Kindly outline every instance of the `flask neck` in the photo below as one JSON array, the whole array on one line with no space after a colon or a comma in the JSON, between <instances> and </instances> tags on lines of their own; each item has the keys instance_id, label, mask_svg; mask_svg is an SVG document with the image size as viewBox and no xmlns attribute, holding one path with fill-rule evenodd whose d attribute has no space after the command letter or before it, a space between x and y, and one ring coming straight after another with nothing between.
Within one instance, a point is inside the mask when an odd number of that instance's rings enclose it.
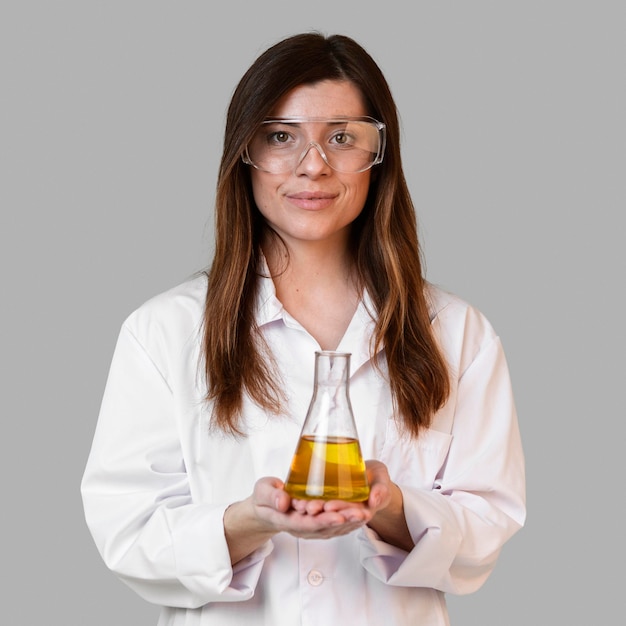
<instances>
[{"instance_id":1,"label":"flask neck","mask_svg":"<svg viewBox=\"0 0 626 626\"><path fill-rule=\"evenodd\" d=\"M347 389L349 379L350 367L350 353L346 353L329 351L316 352L315 359L315 375L314 382L315 386L334 387L339 388L344 387Z\"/></svg>"}]
</instances>

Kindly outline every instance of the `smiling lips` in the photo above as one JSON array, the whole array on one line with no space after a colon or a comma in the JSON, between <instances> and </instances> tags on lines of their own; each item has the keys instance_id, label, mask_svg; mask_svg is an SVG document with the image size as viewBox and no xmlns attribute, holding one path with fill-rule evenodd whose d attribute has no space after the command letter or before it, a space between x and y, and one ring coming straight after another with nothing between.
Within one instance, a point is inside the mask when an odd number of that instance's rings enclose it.
<instances>
[{"instance_id":1,"label":"smiling lips","mask_svg":"<svg viewBox=\"0 0 626 626\"><path fill-rule=\"evenodd\" d=\"M305 191L286 195L287 199L294 205L304 209L321 209L329 206L336 197L336 194L332 193L319 191L318 192Z\"/></svg>"}]
</instances>

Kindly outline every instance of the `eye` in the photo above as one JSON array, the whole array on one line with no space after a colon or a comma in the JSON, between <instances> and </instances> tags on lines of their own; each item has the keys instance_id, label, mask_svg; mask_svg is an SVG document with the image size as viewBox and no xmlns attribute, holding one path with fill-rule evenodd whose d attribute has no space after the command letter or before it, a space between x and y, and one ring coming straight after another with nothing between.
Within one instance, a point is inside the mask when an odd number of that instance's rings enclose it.
<instances>
[{"instance_id":1,"label":"eye","mask_svg":"<svg viewBox=\"0 0 626 626\"><path fill-rule=\"evenodd\" d=\"M290 135L286 131L278 130L268 134L267 139L268 143L282 144L287 143L290 139Z\"/></svg>"},{"instance_id":2,"label":"eye","mask_svg":"<svg viewBox=\"0 0 626 626\"><path fill-rule=\"evenodd\" d=\"M352 134L344 130L334 132L331 136L329 142L331 147L340 148L347 148L356 146L357 141L356 137Z\"/></svg>"},{"instance_id":3,"label":"eye","mask_svg":"<svg viewBox=\"0 0 626 626\"><path fill-rule=\"evenodd\" d=\"M297 134L294 134L294 129L286 128L283 126L271 125L264 129L262 137L262 142L266 149L276 150L289 149L293 149L298 142Z\"/></svg>"}]
</instances>

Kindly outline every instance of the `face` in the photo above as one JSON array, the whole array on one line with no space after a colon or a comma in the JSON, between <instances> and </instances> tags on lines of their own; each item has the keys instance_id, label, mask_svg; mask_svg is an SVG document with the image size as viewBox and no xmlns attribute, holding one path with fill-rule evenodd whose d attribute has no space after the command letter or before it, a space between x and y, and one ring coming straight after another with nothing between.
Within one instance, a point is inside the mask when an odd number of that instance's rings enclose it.
<instances>
[{"instance_id":1,"label":"face","mask_svg":"<svg viewBox=\"0 0 626 626\"><path fill-rule=\"evenodd\" d=\"M323 242L346 246L350 225L363 209L369 188L371 170L358 173L341 173L334 170L326 163L315 148L311 148L293 171L281 174L273 174L250 168L254 199L259 210L272 229L276 231L289 247L305 243ZM359 89L348 81L324 81L315 84L298 86L282 98L270 113L270 117L316 117L329 118L367 115ZM311 141L318 141L316 125L310 124Z\"/></svg>"}]
</instances>

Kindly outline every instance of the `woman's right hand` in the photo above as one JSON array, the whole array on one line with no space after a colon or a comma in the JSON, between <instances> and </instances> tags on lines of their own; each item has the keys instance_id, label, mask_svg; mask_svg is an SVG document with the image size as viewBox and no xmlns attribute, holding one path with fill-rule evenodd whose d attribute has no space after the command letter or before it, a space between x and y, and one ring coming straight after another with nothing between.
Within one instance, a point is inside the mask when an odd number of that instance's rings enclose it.
<instances>
[{"instance_id":1,"label":"woman's right hand","mask_svg":"<svg viewBox=\"0 0 626 626\"><path fill-rule=\"evenodd\" d=\"M343 503L335 510L326 510L323 501L308 501L306 509L298 510L293 506L294 502L284 490L284 482L277 477L265 477L257 480L252 495L242 501L234 503L228 507L224 515L224 529L233 564L257 549L278 532L286 532L296 537L311 539L324 539L344 535L353 531L368 523L373 513L362 503Z\"/></svg>"}]
</instances>

